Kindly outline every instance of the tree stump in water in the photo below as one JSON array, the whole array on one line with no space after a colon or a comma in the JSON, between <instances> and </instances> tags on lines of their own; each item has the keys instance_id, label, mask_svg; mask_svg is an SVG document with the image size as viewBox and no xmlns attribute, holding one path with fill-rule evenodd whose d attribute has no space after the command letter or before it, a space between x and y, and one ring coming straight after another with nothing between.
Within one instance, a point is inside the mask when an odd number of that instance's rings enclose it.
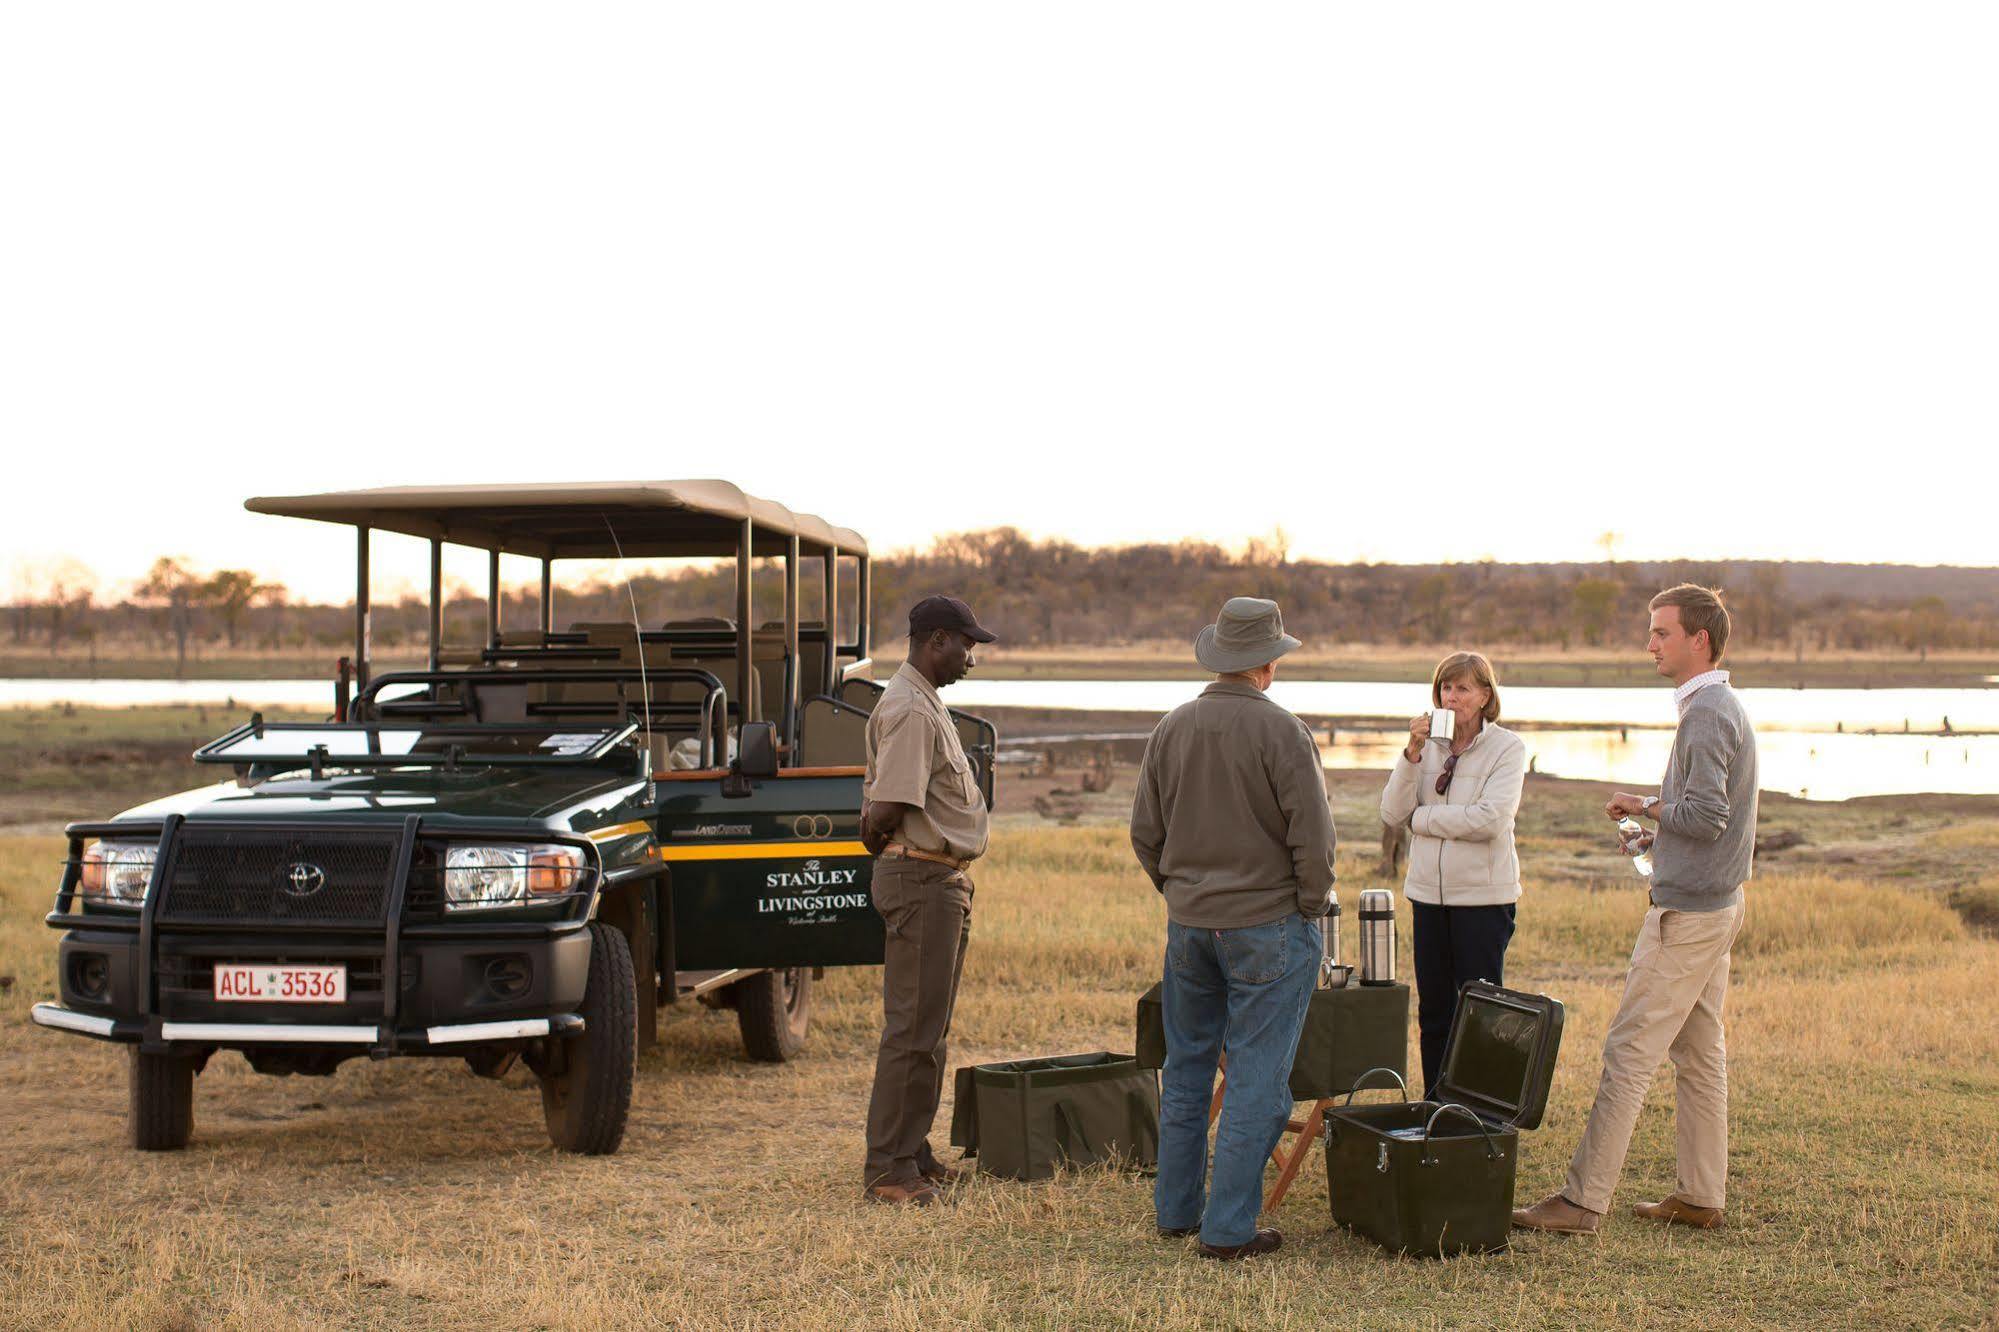
<instances>
[{"instance_id":1,"label":"tree stump in water","mask_svg":"<svg viewBox=\"0 0 1999 1332\"><path fill-rule=\"evenodd\" d=\"M1386 878L1399 877L1409 847L1410 831L1407 825L1392 825L1384 821L1381 825L1381 861L1377 869L1378 874Z\"/></svg>"}]
</instances>

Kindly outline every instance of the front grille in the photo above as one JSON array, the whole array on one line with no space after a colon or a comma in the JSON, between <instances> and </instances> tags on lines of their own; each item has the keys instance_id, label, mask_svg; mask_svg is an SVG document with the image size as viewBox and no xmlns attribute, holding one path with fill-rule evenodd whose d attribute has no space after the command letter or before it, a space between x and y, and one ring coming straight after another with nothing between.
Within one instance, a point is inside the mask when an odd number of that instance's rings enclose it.
<instances>
[{"instance_id":1,"label":"front grille","mask_svg":"<svg viewBox=\"0 0 1999 1332\"><path fill-rule=\"evenodd\" d=\"M187 923L278 922L379 927L383 924L399 847L399 834L356 831L207 828L192 824L181 827L158 911L160 921Z\"/></svg>"}]
</instances>

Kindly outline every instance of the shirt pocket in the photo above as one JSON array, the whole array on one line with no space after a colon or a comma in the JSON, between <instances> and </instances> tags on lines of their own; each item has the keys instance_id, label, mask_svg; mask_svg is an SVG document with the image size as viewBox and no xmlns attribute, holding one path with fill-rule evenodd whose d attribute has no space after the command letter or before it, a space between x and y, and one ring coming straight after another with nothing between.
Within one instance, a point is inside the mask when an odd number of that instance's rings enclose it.
<instances>
[{"instance_id":1,"label":"shirt pocket","mask_svg":"<svg viewBox=\"0 0 1999 1332\"><path fill-rule=\"evenodd\" d=\"M1290 932L1288 918L1262 925L1216 931L1218 945L1229 979L1248 984L1269 984L1284 976L1288 963Z\"/></svg>"}]
</instances>

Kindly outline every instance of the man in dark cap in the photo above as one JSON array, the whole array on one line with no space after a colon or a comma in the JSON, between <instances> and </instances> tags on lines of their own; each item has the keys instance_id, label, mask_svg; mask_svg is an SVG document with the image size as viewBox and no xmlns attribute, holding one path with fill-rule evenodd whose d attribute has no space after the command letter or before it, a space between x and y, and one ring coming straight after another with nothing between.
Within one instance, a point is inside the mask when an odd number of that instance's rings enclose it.
<instances>
[{"instance_id":1,"label":"man in dark cap","mask_svg":"<svg viewBox=\"0 0 1999 1332\"><path fill-rule=\"evenodd\" d=\"M1287 1082L1322 954L1318 920L1331 906L1335 833L1317 747L1305 724L1266 697L1279 657L1301 644L1283 631L1279 607L1271 600L1237 597L1195 639L1195 657L1218 677L1199 696L1168 714L1147 741L1131 821L1131 841L1143 868L1166 900L1168 920L1162 995L1167 1054L1162 1077L1156 1219L1161 1234L1176 1238L1199 1233L1201 1253L1219 1259L1247 1258L1279 1247L1279 1231L1257 1228L1264 1166L1293 1108ZM1212 1190L1207 1184L1208 1109L1220 1058L1226 1053L1229 1076L1214 1146Z\"/></svg>"},{"instance_id":2,"label":"man in dark cap","mask_svg":"<svg viewBox=\"0 0 1999 1332\"><path fill-rule=\"evenodd\" d=\"M935 1158L927 1138L939 1104L946 1059L946 1042L968 938L973 884L966 870L988 847L988 808L939 691L972 670L976 646L995 640L961 599L931 595L911 609L908 655L878 699L867 726L861 838L875 861L870 892L885 925L884 1022L868 1116L864 1187L868 1198L886 1203L924 1205L937 1201L936 1185L950 1182L956 1173Z\"/></svg>"}]
</instances>

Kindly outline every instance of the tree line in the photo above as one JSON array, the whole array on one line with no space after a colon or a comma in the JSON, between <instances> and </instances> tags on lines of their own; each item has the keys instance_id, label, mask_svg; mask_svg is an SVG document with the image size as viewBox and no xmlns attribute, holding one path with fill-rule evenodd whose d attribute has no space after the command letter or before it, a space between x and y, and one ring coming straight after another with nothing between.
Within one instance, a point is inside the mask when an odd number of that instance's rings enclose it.
<instances>
[{"instance_id":1,"label":"tree line","mask_svg":"<svg viewBox=\"0 0 1999 1332\"><path fill-rule=\"evenodd\" d=\"M934 591L961 595L1011 644L1085 646L1187 638L1230 595L1247 593L1279 599L1289 627L1315 642L1385 645L1490 644L1585 646L1622 641L1650 593L1674 582L1695 581L1723 588L1742 642L1801 651L1999 649L1999 570L1730 561L1416 565L1338 564L1289 559L1281 534L1234 550L1201 541L1090 548L1000 528L942 536L926 549L877 555L872 569L876 637L895 635L908 605ZM70 560L18 574L8 613L14 647L66 655L168 651L180 659L222 651L340 653L352 643L353 606L297 600L283 584L242 569L200 570L181 557L161 557L132 587L110 596L91 570ZM733 564L689 564L666 572L650 566L623 578L557 586L557 624L629 619L634 597L645 623L733 613ZM419 654L427 638L427 607L421 594L374 602L372 628L376 652L385 656ZM484 589L451 582L444 612L447 643L473 645L484 639L487 617ZM776 561L758 560L753 579L755 617L761 624L782 615L782 570ZM502 627L526 630L539 621L538 589L512 587L502 590ZM816 563L801 581L804 617L823 614ZM841 624L852 625L853 578L843 584Z\"/></svg>"}]
</instances>

